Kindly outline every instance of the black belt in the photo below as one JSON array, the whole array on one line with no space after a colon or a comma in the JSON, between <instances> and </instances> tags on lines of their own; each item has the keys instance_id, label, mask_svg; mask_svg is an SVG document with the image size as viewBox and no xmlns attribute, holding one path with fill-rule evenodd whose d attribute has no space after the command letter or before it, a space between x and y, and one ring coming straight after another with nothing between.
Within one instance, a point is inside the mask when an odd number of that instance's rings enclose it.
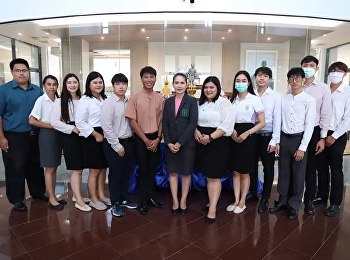
<instances>
[{"instance_id":1,"label":"black belt","mask_svg":"<svg viewBox=\"0 0 350 260\"><path fill-rule=\"evenodd\" d=\"M30 131L20 132L5 131L5 133L20 135L29 135L34 136L39 134L39 130L37 129L34 130L34 129Z\"/></svg>"},{"instance_id":2,"label":"black belt","mask_svg":"<svg viewBox=\"0 0 350 260\"><path fill-rule=\"evenodd\" d=\"M125 138L118 138L120 142L124 142L122 141L126 142L134 140L134 138L132 135L131 137Z\"/></svg>"},{"instance_id":3,"label":"black belt","mask_svg":"<svg viewBox=\"0 0 350 260\"><path fill-rule=\"evenodd\" d=\"M296 137L303 136L304 132L297 133L293 134L287 134L283 132L282 133L287 137Z\"/></svg>"},{"instance_id":4,"label":"black belt","mask_svg":"<svg viewBox=\"0 0 350 260\"><path fill-rule=\"evenodd\" d=\"M272 136L272 132L266 132L264 133L257 133L257 135L264 137L271 137Z\"/></svg>"}]
</instances>

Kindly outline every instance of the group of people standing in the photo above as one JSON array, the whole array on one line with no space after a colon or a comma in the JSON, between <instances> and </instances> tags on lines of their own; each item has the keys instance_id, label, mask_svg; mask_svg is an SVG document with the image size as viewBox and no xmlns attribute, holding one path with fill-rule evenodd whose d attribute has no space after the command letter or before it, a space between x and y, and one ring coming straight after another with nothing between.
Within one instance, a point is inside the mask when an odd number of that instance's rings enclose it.
<instances>
[{"instance_id":1,"label":"group of people standing","mask_svg":"<svg viewBox=\"0 0 350 260\"><path fill-rule=\"evenodd\" d=\"M234 201L226 210L238 214L246 210L246 200L258 200L258 163L261 158L264 171L264 186L257 212L278 212L288 207L288 217L296 220L303 195L306 214L315 214L314 202L326 203L329 197L329 186L331 182L330 204L325 213L328 217L339 213L343 192L342 158L346 143L346 134L350 126L350 87L341 82L349 69L343 62L336 62L329 67L330 87L316 80L314 75L318 68L318 60L312 56L306 56L301 62L301 67L291 69L287 74L288 90L284 97L268 87L273 74L269 67L259 67L254 74L256 85L255 89L248 71L236 72L230 100L219 95L222 91L219 79L212 75L204 80L199 101L187 94L188 78L184 73L176 73L173 78L174 95L166 100L153 90L156 81L157 71L148 65L140 70L142 89L129 98L125 96L128 86L128 78L120 72L111 79L114 92L107 100L105 93L105 83L101 74L93 70L86 79L85 94L81 95L78 77L71 73L65 76L60 97L57 92L58 80L52 75L46 76L43 81L44 94L40 87L29 83L29 63L22 59L14 59L10 64L13 80L0 87L0 146L2 150L5 169L7 197L16 211L27 211L24 202L24 182L26 178L32 198L46 200L51 209L62 210L68 201L55 197L56 171L61 162L62 148L68 171L72 169L71 184L76 209L84 211L103 210L110 206L113 215L119 217L125 215L123 207L131 209L139 208L140 214L148 214L148 205L163 209L163 204L156 200L154 186L156 170L160 159L160 143L164 137L166 162L173 204L171 210L172 215L185 215L187 211L187 197L190 189L191 175L194 171L203 173L207 180L208 200L206 222L213 223L216 218L216 210L221 191L221 178L233 172ZM140 205L129 200L127 192L136 157L138 168L138 181L140 193ZM268 203L271 193L276 155L279 156L278 199L270 209ZM89 168L88 188L91 199L81 196L82 170ZM105 195L104 190L107 168L109 168L108 183L110 198ZM179 175L181 175L181 198L179 194Z\"/></svg>"}]
</instances>

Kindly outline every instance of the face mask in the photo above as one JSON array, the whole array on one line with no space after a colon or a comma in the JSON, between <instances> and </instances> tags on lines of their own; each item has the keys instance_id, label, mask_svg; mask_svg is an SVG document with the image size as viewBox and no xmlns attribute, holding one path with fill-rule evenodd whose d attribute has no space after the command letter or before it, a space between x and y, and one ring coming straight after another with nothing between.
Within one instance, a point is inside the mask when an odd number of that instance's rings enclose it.
<instances>
[{"instance_id":1,"label":"face mask","mask_svg":"<svg viewBox=\"0 0 350 260\"><path fill-rule=\"evenodd\" d=\"M304 72L305 72L305 76L307 79L313 77L316 72L316 70L312 68L303 68Z\"/></svg>"},{"instance_id":2,"label":"face mask","mask_svg":"<svg viewBox=\"0 0 350 260\"><path fill-rule=\"evenodd\" d=\"M336 84L342 81L344 74L343 72L333 72L329 73L329 76L331 83Z\"/></svg>"},{"instance_id":3,"label":"face mask","mask_svg":"<svg viewBox=\"0 0 350 260\"><path fill-rule=\"evenodd\" d=\"M242 93L246 91L248 87L248 84L246 83L235 83L235 89L240 93Z\"/></svg>"}]
</instances>

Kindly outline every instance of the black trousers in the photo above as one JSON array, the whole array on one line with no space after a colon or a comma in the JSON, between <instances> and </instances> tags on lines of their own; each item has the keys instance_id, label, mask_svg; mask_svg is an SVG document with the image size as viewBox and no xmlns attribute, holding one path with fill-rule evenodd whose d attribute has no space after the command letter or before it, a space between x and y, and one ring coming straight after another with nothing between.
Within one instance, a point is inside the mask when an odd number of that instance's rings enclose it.
<instances>
[{"instance_id":1,"label":"black trousers","mask_svg":"<svg viewBox=\"0 0 350 260\"><path fill-rule=\"evenodd\" d=\"M8 140L9 148L8 152L6 153L2 151L3 160L5 168L6 192L9 202L12 203L22 202L25 197L25 180L26 178L29 191L32 197L43 195L45 192L45 181L43 168L40 167L40 159L38 141L38 134L32 135L28 132L19 133L11 132L5 132L4 134L6 139Z\"/></svg>"},{"instance_id":2,"label":"black trousers","mask_svg":"<svg viewBox=\"0 0 350 260\"><path fill-rule=\"evenodd\" d=\"M297 210L300 206L304 189L305 175L308 154L307 151L304 154L304 158L300 161L296 161L294 155L298 149L302 139L303 135L297 136L288 136L282 132L280 140L280 153L278 169L279 169L278 183L277 188L279 195L279 201L286 205L289 204L289 206Z\"/></svg>"},{"instance_id":3,"label":"black trousers","mask_svg":"<svg viewBox=\"0 0 350 260\"><path fill-rule=\"evenodd\" d=\"M256 169L256 173L254 176L250 176L250 190L254 196L257 194L258 184L258 165L259 159L261 160L263 165L264 179L263 189L261 199L269 199L271 194L271 190L274 178L275 153L275 152L268 153L267 148L271 139L271 136L264 136L257 134L257 152Z\"/></svg>"},{"instance_id":4,"label":"black trousers","mask_svg":"<svg viewBox=\"0 0 350 260\"><path fill-rule=\"evenodd\" d=\"M158 145L156 153L148 150L144 142L135 134L136 161L138 166L138 181L140 192L140 196L141 206L147 205L147 200L153 197L155 192L154 188L155 184L155 176L157 168L160 158L161 151L160 150L160 145ZM155 140L159 134L153 133L151 134L146 134L147 138L151 140Z\"/></svg>"},{"instance_id":5,"label":"black trousers","mask_svg":"<svg viewBox=\"0 0 350 260\"><path fill-rule=\"evenodd\" d=\"M120 157L117 152L113 149L106 139L104 139L103 147L105 155L108 165L109 169L108 180L109 180L108 184L112 206L118 202L119 203L127 199L127 193L130 181L131 176L134 168L135 160L135 150L133 137L126 139L119 139L121 145L124 147L125 153L123 157Z\"/></svg>"},{"instance_id":6,"label":"black trousers","mask_svg":"<svg viewBox=\"0 0 350 260\"><path fill-rule=\"evenodd\" d=\"M343 154L346 146L347 138L346 133L337 139L331 147L326 147L324 151L320 155L319 159L318 172L318 181L319 179L317 196L321 197L327 200L329 196L329 188L331 189L330 196L330 205L340 205L342 201L343 195L344 184L343 167ZM331 135L333 132L328 131L328 135Z\"/></svg>"},{"instance_id":7,"label":"black trousers","mask_svg":"<svg viewBox=\"0 0 350 260\"><path fill-rule=\"evenodd\" d=\"M307 152L308 153L307 158L307 162L305 178L305 185L304 202L306 202L310 200L313 200L316 194L317 184L317 167L319 155L315 156L316 150L315 152L317 143L320 139L320 127L316 126L314 129L311 139L308 145Z\"/></svg>"}]
</instances>

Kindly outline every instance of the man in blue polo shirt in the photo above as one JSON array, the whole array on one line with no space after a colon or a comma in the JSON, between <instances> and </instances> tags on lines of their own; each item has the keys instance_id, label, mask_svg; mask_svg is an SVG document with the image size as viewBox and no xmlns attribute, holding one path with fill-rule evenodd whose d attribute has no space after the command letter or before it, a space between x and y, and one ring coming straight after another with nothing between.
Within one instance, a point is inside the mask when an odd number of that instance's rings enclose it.
<instances>
[{"instance_id":1,"label":"man in blue polo shirt","mask_svg":"<svg viewBox=\"0 0 350 260\"><path fill-rule=\"evenodd\" d=\"M13 80L0 86L0 147L2 150L2 154L5 168L6 192L9 202L13 204L13 209L17 211L26 211L27 207L23 202L25 198L25 179L26 179L30 194L35 199L48 200L45 194L44 170L40 167L38 141L38 129L33 128L28 122L28 117L33 107L35 102L43 93L42 89L38 86L30 83L29 80L30 71L28 62L23 59L15 59L10 62L10 67Z\"/></svg>"}]
</instances>

